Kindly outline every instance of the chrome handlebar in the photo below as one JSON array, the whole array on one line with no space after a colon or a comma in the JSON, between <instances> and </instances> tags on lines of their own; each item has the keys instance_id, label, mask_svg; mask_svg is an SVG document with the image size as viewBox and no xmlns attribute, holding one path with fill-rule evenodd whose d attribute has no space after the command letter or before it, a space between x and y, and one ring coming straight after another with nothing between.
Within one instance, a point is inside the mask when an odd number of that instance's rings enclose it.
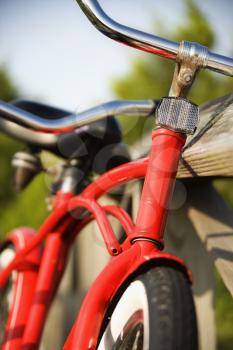
<instances>
[{"instance_id":1,"label":"chrome handlebar","mask_svg":"<svg viewBox=\"0 0 233 350\"><path fill-rule=\"evenodd\" d=\"M63 118L52 120L44 119L16 107L10 104L0 101L0 130L19 139L37 143L41 142L48 147L55 145L57 141L57 136L53 132L63 133L105 118L109 116L121 114L139 116L147 116L152 114L156 107L156 102L152 100L147 100L143 101L114 101L101 105L80 113L69 115ZM120 24L110 18L103 10L100 6L97 0L76 0L83 11L98 30L109 37L117 41L141 50L148 52L179 62L184 58L191 58L198 68L206 68L220 73L226 75L233 76L233 59L209 52L207 48L196 43L184 42L178 43L136 30Z\"/></svg>"},{"instance_id":2,"label":"chrome handlebar","mask_svg":"<svg viewBox=\"0 0 233 350\"><path fill-rule=\"evenodd\" d=\"M180 51L184 46L184 42L179 43L172 41L125 26L115 21L104 12L97 0L76 0L79 5L88 18L97 29L104 34L114 40L143 51L152 53L175 61L179 60ZM197 63L199 68L206 68L225 75L233 76L233 58L222 56L208 51L208 49L198 44L188 42L186 47L190 48L189 54L197 56Z\"/></svg>"},{"instance_id":3,"label":"chrome handlebar","mask_svg":"<svg viewBox=\"0 0 233 350\"><path fill-rule=\"evenodd\" d=\"M137 100L133 101L123 100L116 100L100 105L79 113L73 114L57 119L46 119L21 109L9 103L0 101L0 122L2 118L17 125L45 133L64 133L106 118L110 116L114 116L122 114L128 116L149 116L155 111L156 105L156 101L150 100Z\"/></svg>"},{"instance_id":4,"label":"chrome handlebar","mask_svg":"<svg viewBox=\"0 0 233 350\"><path fill-rule=\"evenodd\" d=\"M175 60L179 48L179 44L173 41L171 41L125 26L118 23L112 19L105 13L96 0L76 0L81 8L88 18L97 29L105 35L112 39L143 51L151 52L158 55L170 58Z\"/></svg>"}]
</instances>

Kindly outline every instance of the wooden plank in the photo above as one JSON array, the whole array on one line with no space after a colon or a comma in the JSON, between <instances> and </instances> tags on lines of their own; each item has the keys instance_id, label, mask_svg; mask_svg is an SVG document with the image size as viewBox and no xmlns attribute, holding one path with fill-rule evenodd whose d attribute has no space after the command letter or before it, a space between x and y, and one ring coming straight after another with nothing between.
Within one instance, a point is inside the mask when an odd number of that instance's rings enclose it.
<instances>
[{"instance_id":1,"label":"wooden plank","mask_svg":"<svg viewBox=\"0 0 233 350\"><path fill-rule=\"evenodd\" d=\"M177 177L213 176L233 176L233 94L231 94L220 98L205 105L201 108L200 121L197 131L192 137L189 137L185 146Z\"/></svg>"},{"instance_id":2,"label":"wooden plank","mask_svg":"<svg viewBox=\"0 0 233 350\"><path fill-rule=\"evenodd\" d=\"M172 207L176 209L178 205L180 209L171 210L168 217L165 239L165 250L174 254L185 260L188 267L192 271L193 281L193 290L194 298L197 314L197 319L199 339L199 350L216 350L216 344L215 315L214 302L215 282L213 265L215 265L206 248L198 237L195 229L191 221L187 216L187 210L190 206L190 196L188 195L187 201L184 206L180 207L180 196L179 192L180 186L177 186L178 190L175 191L173 199ZM142 186L142 181L132 183L131 189L132 199L132 216L136 217L139 205Z\"/></svg>"},{"instance_id":3,"label":"wooden plank","mask_svg":"<svg viewBox=\"0 0 233 350\"><path fill-rule=\"evenodd\" d=\"M188 187L188 204L186 208L187 216L195 229L198 236L212 258L222 278L224 283L233 297L233 210L228 206L224 200L212 186L209 182L205 183L193 184Z\"/></svg>"},{"instance_id":4,"label":"wooden plank","mask_svg":"<svg viewBox=\"0 0 233 350\"><path fill-rule=\"evenodd\" d=\"M215 339L214 304L214 275L213 264L215 264L221 276L226 287L233 296L233 211L226 203L219 193L215 190L208 179L199 181L190 181L186 183L187 197L185 203L177 210L171 210L168 217L166 240L166 249L176 254L184 259L193 273L193 287L197 311L200 345L200 349L214 349L216 345ZM179 197L179 193L175 191L173 200L176 201L176 196Z\"/></svg>"},{"instance_id":5,"label":"wooden plank","mask_svg":"<svg viewBox=\"0 0 233 350\"><path fill-rule=\"evenodd\" d=\"M188 137L181 159L177 176L178 178L201 177L233 176L233 93L210 102L201 107L200 120L196 133L193 135ZM146 155L150 149L151 141L151 136L147 134L137 143L131 148L132 158L136 159Z\"/></svg>"},{"instance_id":6,"label":"wooden plank","mask_svg":"<svg viewBox=\"0 0 233 350\"><path fill-rule=\"evenodd\" d=\"M169 213L165 238L165 250L182 258L185 262L187 266L192 272L193 282L192 286L196 310L198 331L199 347L200 350L212 350L216 349L216 338L215 315L214 301L215 295L215 288L214 263L202 241L198 238L196 230L191 221L187 215L187 209L190 205L190 196L188 195L185 205L175 210L171 210ZM179 202L179 191L176 190L172 201ZM176 207L177 203L173 203L173 207Z\"/></svg>"}]
</instances>

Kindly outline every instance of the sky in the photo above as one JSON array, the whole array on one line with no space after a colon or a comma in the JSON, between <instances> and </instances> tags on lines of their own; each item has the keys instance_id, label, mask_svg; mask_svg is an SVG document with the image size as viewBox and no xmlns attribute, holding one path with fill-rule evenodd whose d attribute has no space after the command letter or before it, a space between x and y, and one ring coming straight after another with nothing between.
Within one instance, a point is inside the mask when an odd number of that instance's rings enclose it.
<instances>
[{"instance_id":1,"label":"sky","mask_svg":"<svg viewBox=\"0 0 233 350\"><path fill-rule=\"evenodd\" d=\"M0 63L6 66L10 73L13 80L25 98L41 101L76 112L114 98L111 82L128 72L133 61L142 54L138 51L110 40L97 31L86 18L74 0L0 0ZM163 21L164 28L170 30L182 20L183 12L182 0L99 0L101 4L108 14L122 23L150 33L154 22L158 20ZM218 52L229 55L233 47L232 42L233 26L232 22L233 0L196 0L202 9L207 15L210 22L216 29L218 36Z\"/></svg>"}]
</instances>

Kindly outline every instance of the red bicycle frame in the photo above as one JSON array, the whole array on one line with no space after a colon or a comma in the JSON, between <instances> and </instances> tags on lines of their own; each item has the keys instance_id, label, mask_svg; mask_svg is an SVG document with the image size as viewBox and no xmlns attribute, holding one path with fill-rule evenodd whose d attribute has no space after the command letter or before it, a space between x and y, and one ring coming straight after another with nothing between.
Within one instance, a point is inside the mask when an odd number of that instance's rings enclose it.
<instances>
[{"instance_id":1,"label":"red bicycle frame","mask_svg":"<svg viewBox=\"0 0 233 350\"><path fill-rule=\"evenodd\" d=\"M102 324L110 302L123 283L129 280L130 276L149 263L154 265L165 264L174 264L190 278L183 262L175 256L161 251L163 244L165 223L181 152L186 139L185 135L165 129L160 128L153 131L151 152L148 158L128 163L107 172L86 188L81 195L75 196L71 193L58 193L55 203L55 208L53 212L41 227L37 234L33 236L24 248L17 251L14 259L0 274L0 287L3 288L13 270L25 271L29 268L26 263L29 256L37 255L43 241L46 237L46 242L39 266L33 269L35 278L31 284L31 288L33 292L27 313L23 320L10 314L8 321L3 349L8 350L22 349L27 350L38 349L39 344L49 306L55 294L66 265L69 249L74 239L86 224L95 218L97 222L107 248L109 252L113 257L91 287L81 308L79 315L65 344L64 349L96 350L98 343ZM123 209L116 206L101 207L97 201L101 196L115 187L134 179L145 177L143 191L135 225L129 216ZM121 223L127 235L126 239L121 245L116 239L107 215L115 216ZM16 318L12 324L12 317ZM22 332L16 332L19 328Z\"/></svg>"},{"instance_id":2,"label":"red bicycle frame","mask_svg":"<svg viewBox=\"0 0 233 350\"><path fill-rule=\"evenodd\" d=\"M164 244L164 232L169 203L172 193L181 152L186 139L186 134L193 134L198 123L199 112L197 106L185 99L195 79L197 73L201 68L210 69L225 75L233 76L233 59L210 52L208 48L196 43L184 41L179 43L145 33L122 25L109 17L102 9L97 0L77 0L80 7L95 27L108 37L126 45L176 61L176 67L168 98L162 98L156 111L157 125L163 126L154 130L152 134L152 145L149 158L128 163L114 169L101 176L77 196L73 193L57 193L54 203L54 210L35 235L23 229L11 235L8 241L15 246L16 253L14 258L8 266L0 272L0 289L4 288L13 270L18 271L15 292L5 331L3 350L34 350L38 348L49 307L55 295L65 268L70 247L78 233L92 220L96 220L108 251L113 258L100 274L89 290L81 308L79 315L64 346L65 350L96 350L100 339L109 305L119 291L122 284L130 283L131 278L143 269L148 268L152 265L171 264L182 270L190 281L190 276L183 262L175 256L161 251ZM40 137L47 133L63 133L116 114L122 113L147 116L153 114L155 106L152 100L145 109L144 103L126 105L117 103L110 103L84 113L63 117L53 121L28 113L6 103L1 103L1 111L8 122L15 122L20 128L11 134L19 137L19 129L28 136L22 138L30 142L36 138L40 145ZM102 206L97 202L101 196L115 187L141 177L145 177L142 195L135 224L125 210L116 206ZM121 244L117 241L107 215L113 215L122 225L126 234L126 240ZM25 246L18 245L17 235L25 238ZM57 147L60 138L55 138L50 142ZM26 279L29 289L24 287ZM45 240L43 254L41 251Z\"/></svg>"}]
</instances>

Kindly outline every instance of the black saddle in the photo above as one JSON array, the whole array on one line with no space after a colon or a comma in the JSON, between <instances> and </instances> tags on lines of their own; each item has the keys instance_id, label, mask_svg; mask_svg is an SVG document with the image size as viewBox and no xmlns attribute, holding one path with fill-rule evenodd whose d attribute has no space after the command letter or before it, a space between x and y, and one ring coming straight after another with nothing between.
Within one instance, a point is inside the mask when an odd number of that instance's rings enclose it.
<instances>
[{"instance_id":1,"label":"black saddle","mask_svg":"<svg viewBox=\"0 0 233 350\"><path fill-rule=\"evenodd\" d=\"M113 115L112 116L85 126L83 126L72 131L58 135L57 143L54 148L48 150L66 159L74 159L81 158L89 163L95 163L95 158L105 158L107 153L109 155L113 152L114 162L112 158L110 168L119 164L123 163L129 159L129 156L125 149L123 152L121 141L122 139L122 134L120 125ZM58 119L74 114L68 111L43 104L26 100L16 100L11 102L16 107L41 117L47 119ZM39 148L45 148L38 145Z\"/></svg>"},{"instance_id":2,"label":"black saddle","mask_svg":"<svg viewBox=\"0 0 233 350\"><path fill-rule=\"evenodd\" d=\"M10 103L21 109L41 117L42 118L49 119L49 120L62 118L71 114L73 114L72 113L62 109L60 109L43 104L31 101L25 100L20 100L15 100Z\"/></svg>"}]
</instances>

